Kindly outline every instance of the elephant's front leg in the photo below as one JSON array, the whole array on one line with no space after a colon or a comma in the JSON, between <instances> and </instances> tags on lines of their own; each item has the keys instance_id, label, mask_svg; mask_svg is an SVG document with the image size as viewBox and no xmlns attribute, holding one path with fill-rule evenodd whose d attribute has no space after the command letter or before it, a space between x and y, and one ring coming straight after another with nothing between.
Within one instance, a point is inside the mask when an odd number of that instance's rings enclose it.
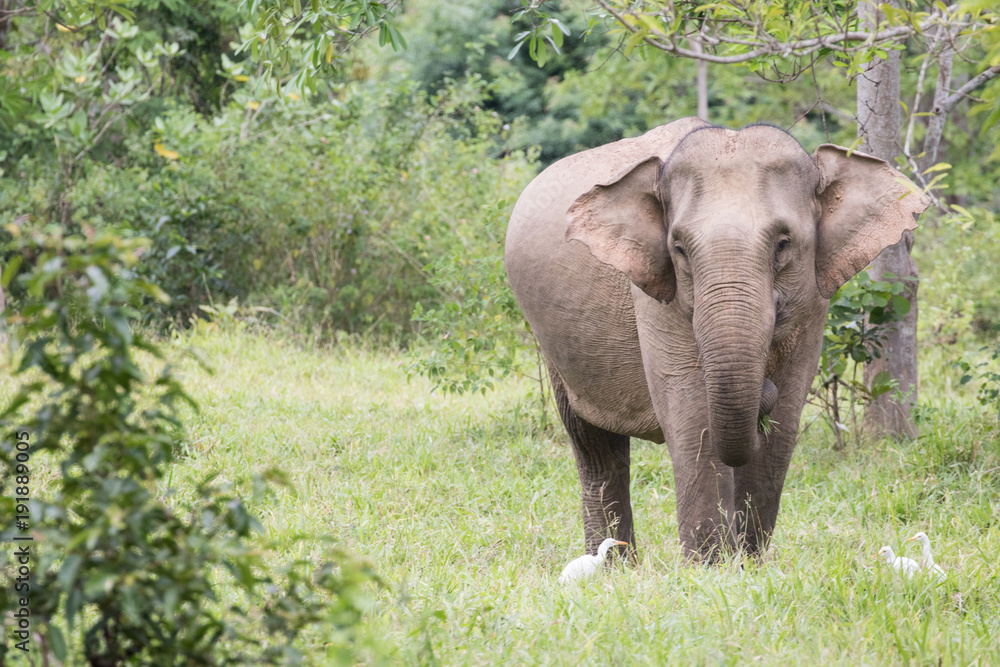
<instances>
[{"instance_id":1,"label":"elephant's front leg","mask_svg":"<svg viewBox=\"0 0 1000 667\"><path fill-rule=\"evenodd\" d=\"M708 438L707 405L697 397L699 392L683 392L685 396L675 396L665 430L674 471L679 537L686 556L691 560L710 563L717 562L724 553L732 552L735 546L734 519L734 484L733 469L723 464L712 448Z\"/></svg>"},{"instance_id":2,"label":"elephant's front leg","mask_svg":"<svg viewBox=\"0 0 1000 667\"><path fill-rule=\"evenodd\" d=\"M604 430L582 419L571 407L564 385L556 373L551 373L554 393L560 415L571 441L581 483L586 550L590 554L596 554L600 543L609 536L629 543L630 558L635 561L636 556L632 510L630 500L630 437Z\"/></svg>"}]
</instances>

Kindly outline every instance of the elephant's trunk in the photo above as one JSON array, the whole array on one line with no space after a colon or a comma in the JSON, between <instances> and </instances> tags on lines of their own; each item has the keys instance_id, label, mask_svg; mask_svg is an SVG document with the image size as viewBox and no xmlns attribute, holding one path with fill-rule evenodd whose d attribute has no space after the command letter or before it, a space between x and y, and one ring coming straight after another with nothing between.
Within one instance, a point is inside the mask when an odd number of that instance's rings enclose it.
<instances>
[{"instance_id":1,"label":"elephant's trunk","mask_svg":"<svg viewBox=\"0 0 1000 667\"><path fill-rule=\"evenodd\" d=\"M751 271L735 272L728 268L713 280L711 275L701 276L695 289L696 298L693 325L702 360L708 404L710 440L722 462L733 467L745 465L759 446L758 417L771 411L776 403L778 390L772 382L764 377L766 360L770 347L775 319L775 304L771 294L771 277Z\"/></svg>"}]
</instances>

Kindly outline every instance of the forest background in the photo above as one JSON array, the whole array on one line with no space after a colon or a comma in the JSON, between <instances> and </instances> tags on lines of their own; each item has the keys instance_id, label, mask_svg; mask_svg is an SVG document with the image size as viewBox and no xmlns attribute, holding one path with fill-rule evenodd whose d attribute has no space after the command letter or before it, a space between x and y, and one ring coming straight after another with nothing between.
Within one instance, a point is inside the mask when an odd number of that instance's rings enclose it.
<instances>
[{"instance_id":1,"label":"forest background","mask_svg":"<svg viewBox=\"0 0 1000 667\"><path fill-rule=\"evenodd\" d=\"M435 310L448 303L472 304L472 292L488 285L509 208L532 174L560 157L696 113L695 63L637 49L626 56L583 1L563 3L561 15L571 37L539 67L524 48L508 59L521 27L510 17L519 3L438 3L410 1L396 22L407 48L377 48L374 38L349 50L335 72L306 82L289 76L277 91L268 70L237 49L254 30L229 3L160 2L137 7L135 24L114 17L98 43L47 18L19 22L12 12L0 30L6 70L0 82L0 199L2 223L31 228L55 222L69 230L105 230L148 237L153 243L139 269L173 297L170 305L148 313L153 320L184 326L204 305L235 303L258 308L257 317L296 333L332 338L342 334L368 336L398 347L411 344L426 329L413 307ZM991 238L997 200L997 85L960 104L946 130L939 161L951 166L938 186L948 201L972 213L949 225L928 215L927 237L917 244L924 254L970 245L945 285L926 284L933 304L920 324L930 337L998 330L1000 289L977 261L981 234ZM772 84L742 67L709 66L709 120L730 127L765 121L789 130L808 150L822 142L857 145L853 82L829 61L789 83ZM979 72L985 52L972 50L954 64L956 86ZM912 100L921 62L904 62L902 100Z\"/></svg>"},{"instance_id":2,"label":"forest background","mask_svg":"<svg viewBox=\"0 0 1000 667\"><path fill-rule=\"evenodd\" d=\"M443 323L415 313L457 304L470 316L479 308L507 307L499 287L498 246L512 201L535 172L560 157L696 113L695 63L640 48L623 55L619 35L611 35L585 2L563 2L559 16L571 36L539 66L524 47L508 58L523 26L511 18L519 3L440 3L418 0L408 2L391 29L399 49L378 48L374 37L337 56L334 70L308 73L291 63L278 90L273 66L256 65L243 45L254 30L229 3L156 2L135 7L135 23L114 17L97 42L44 15L36 21L19 20L15 4L0 26L6 71L0 82L0 221L26 229L55 222L68 230L113 230L153 241L138 271L164 288L172 303L149 311L149 320L185 326L201 307L233 303L256 308L255 317L288 331L328 339L357 334L404 347ZM980 269L995 226L998 86L990 85L959 105L945 131L939 159L945 173L935 186L956 213L939 224L940 210L928 215L917 251L935 258L969 245L946 282L928 281L929 310L921 320L924 340L998 331L1000 286ZM764 121L788 130L809 150L822 141L857 146L853 80L830 59L789 83L773 84L742 67L709 66L708 119L729 128ZM979 72L987 51L973 49L954 63L955 88ZM902 100L913 100L922 58L903 63ZM288 53L321 59L293 39ZM497 302L477 307L481 295ZM515 316L500 326L518 328Z\"/></svg>"},{"instance_id":3,"label":"forest background","mask_svg":"<svg viewBox=\"0 0 1000 667\"><path fill-rule=\"evenodd\" d=\"M114 2L28 3L0 0L0 259L7 323L15 343L63 327L47 344L67 344L76 356L59 372L58 353L22 356L22 371L47 373L58 382L90 382L79 370L97 349L111 349L115 361L128 358L131 335L114 336L119 311L101 310L105 298L130 305L121 319L156 342L212 325L241 328L304 349L377 349L396 355L415 383L422 374L443 392L489 392L507 375L542 378L538 357L502 274L504 226L517 195L538 171L564 155L629 136L698 111L697 64L643 47L623 48L620 30L588 2L567 0L554 12L561 35L543 57L517 45L532 28L517 2L340 3L397 12L391 24L360 18L364 39L347 14L330 14L334 38L324 42L300 36L286 40L280 53L265 50L259 19L268 3ZM914 253L921 270L920 350L957 388L970 383L961 407L977 427L974 443L949 453L963 461L995 446L1000 376L996 372L1000 326L1000 213L999 87L996 80L957 105L945 127L936 167L927 173L941 202L921 218ZM830 58L792 81L774 83L742 67L708 65L708 120L731 128L764 120L789 131L810 151L823 142L857 146L855 82ZM871 393L855 370L878 346L862 324L898 306L899 286L862 277L835 297L814 401L832 448L866 444L855 414ZM62 591L43 622L43 640L60 657L61 627L72 623L73 590L90 602L120 591L76 562L55 554L47 564ZM326 593L295 597L296 570L278 576L297 612L268 618L289 640L321 614L323 594L342 601L373 574L363 569L337 581L309 576ZM188 456L170 422L154 428L177 452L151 450L148 470L140 465L135 475L166 479L174 456ZM226 517L218 533L247 538L252 520L220 511L233 497L206 492L204 513ZM978 74L996 49L972 43L954 63L955 87ZM924 60L912 44L902 53L901 98L914 100ZM552 434L544 382L540 380L529 418L541 433ZM20 408L40 405L37 420L49 419L39 385L29 384L25 401L14 400L3 418L14 421ZM30 319L44 299L66 305L58 320ZM933 395L915 416L925 427L944 413ZM89 646L97 654L117 651L113 631ZM87 611L128 627L129 610ZM357 623L367 605L346 603L344 627ZM205 557L242 564L235 548ZM165 403L182 399L182 390L166 383ZM136 389L116 375L118 398ZM919 142L926 121L919 115L912 131ZM240 584L256 596L253 576ZM197 599L178 592L181 608ZM203 648L210 633L190 640ZM57 433L50 450L66 446Z\"/></svg>"}]
</instances>

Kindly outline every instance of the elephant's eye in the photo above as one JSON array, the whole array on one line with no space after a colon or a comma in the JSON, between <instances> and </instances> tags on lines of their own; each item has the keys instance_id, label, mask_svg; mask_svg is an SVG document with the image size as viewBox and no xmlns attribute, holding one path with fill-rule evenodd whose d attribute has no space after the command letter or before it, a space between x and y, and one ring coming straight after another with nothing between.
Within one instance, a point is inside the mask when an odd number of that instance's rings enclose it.
<instances>
[{"instance_id":1,"label":"elephant's eye","mask_svg":"<svg viewBox=\"0 0 1000 667\"><path fill-rule=\"evenodd\" d=\"M677 244L676 246L675 244L675 251L682 257L686 257L686 253L681 245Z\"/></svg>"},{"instance_id":2,"label":"elephant's eye","mask_svg":"<svg viewBox=\"0 0 1000 667\"><path fill-rule=\"evenodd\" d=\"M775 247L774 256L774 271L778 272L786 265L790 258L784 252L790 244L790 240L787 236L783 236L779 240Z\"/></svg>"}]
</instances>

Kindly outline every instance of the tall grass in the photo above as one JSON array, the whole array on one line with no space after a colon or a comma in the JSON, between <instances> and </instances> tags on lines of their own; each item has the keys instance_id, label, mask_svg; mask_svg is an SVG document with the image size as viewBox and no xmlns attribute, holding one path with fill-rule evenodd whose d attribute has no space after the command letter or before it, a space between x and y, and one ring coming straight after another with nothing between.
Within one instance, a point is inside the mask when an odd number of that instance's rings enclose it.
<instances>
[{"instance_id":1,"label":"tall grass","mask_svg":"<svg viewBox=\"0 0 1000 667\"><path fill-rule=\"evenodd\" d=\"M365 658L373 662L463 664L1000 664L1000 442L997 427L961 389L942 380L952 372L941 355L928 355L920 440L903 443L884 441L838 453L831 450L831 435L817 422L801 439L790 469L773 543L763 559L707 568L686 566L680 556L670 461L663 446L633 441L632 492L640 554L636 568L611 568L580 586L563 587L555 582L562 565L583 552L577 477L562 428L543 430L529 381L509 380L489 396L438 396L422 377L407 381L401 356L347 345L331 349L306 349L232 330L204 327L174 343L198 348L216 370L211 376L191 361L180 361L187 385L203 409L189 418L188 456L178 465L170 485L177 494L214 469L236 484L249 484L251 472L276 465L288 472L296 492L279 491L257 507L271 536L288 545L279 558L322 557L323 545L291 540L295 535L330 533L345 547L369 558L391 587L375 594L367 620ZM939 587L926 580L903 581L870 559L883 543L916 558L919 549L902 541L920 529L931 535L936 558L950 577ZM321 657L325 638L313 635L309 652Z\"/></svg>"}]
</instances>

